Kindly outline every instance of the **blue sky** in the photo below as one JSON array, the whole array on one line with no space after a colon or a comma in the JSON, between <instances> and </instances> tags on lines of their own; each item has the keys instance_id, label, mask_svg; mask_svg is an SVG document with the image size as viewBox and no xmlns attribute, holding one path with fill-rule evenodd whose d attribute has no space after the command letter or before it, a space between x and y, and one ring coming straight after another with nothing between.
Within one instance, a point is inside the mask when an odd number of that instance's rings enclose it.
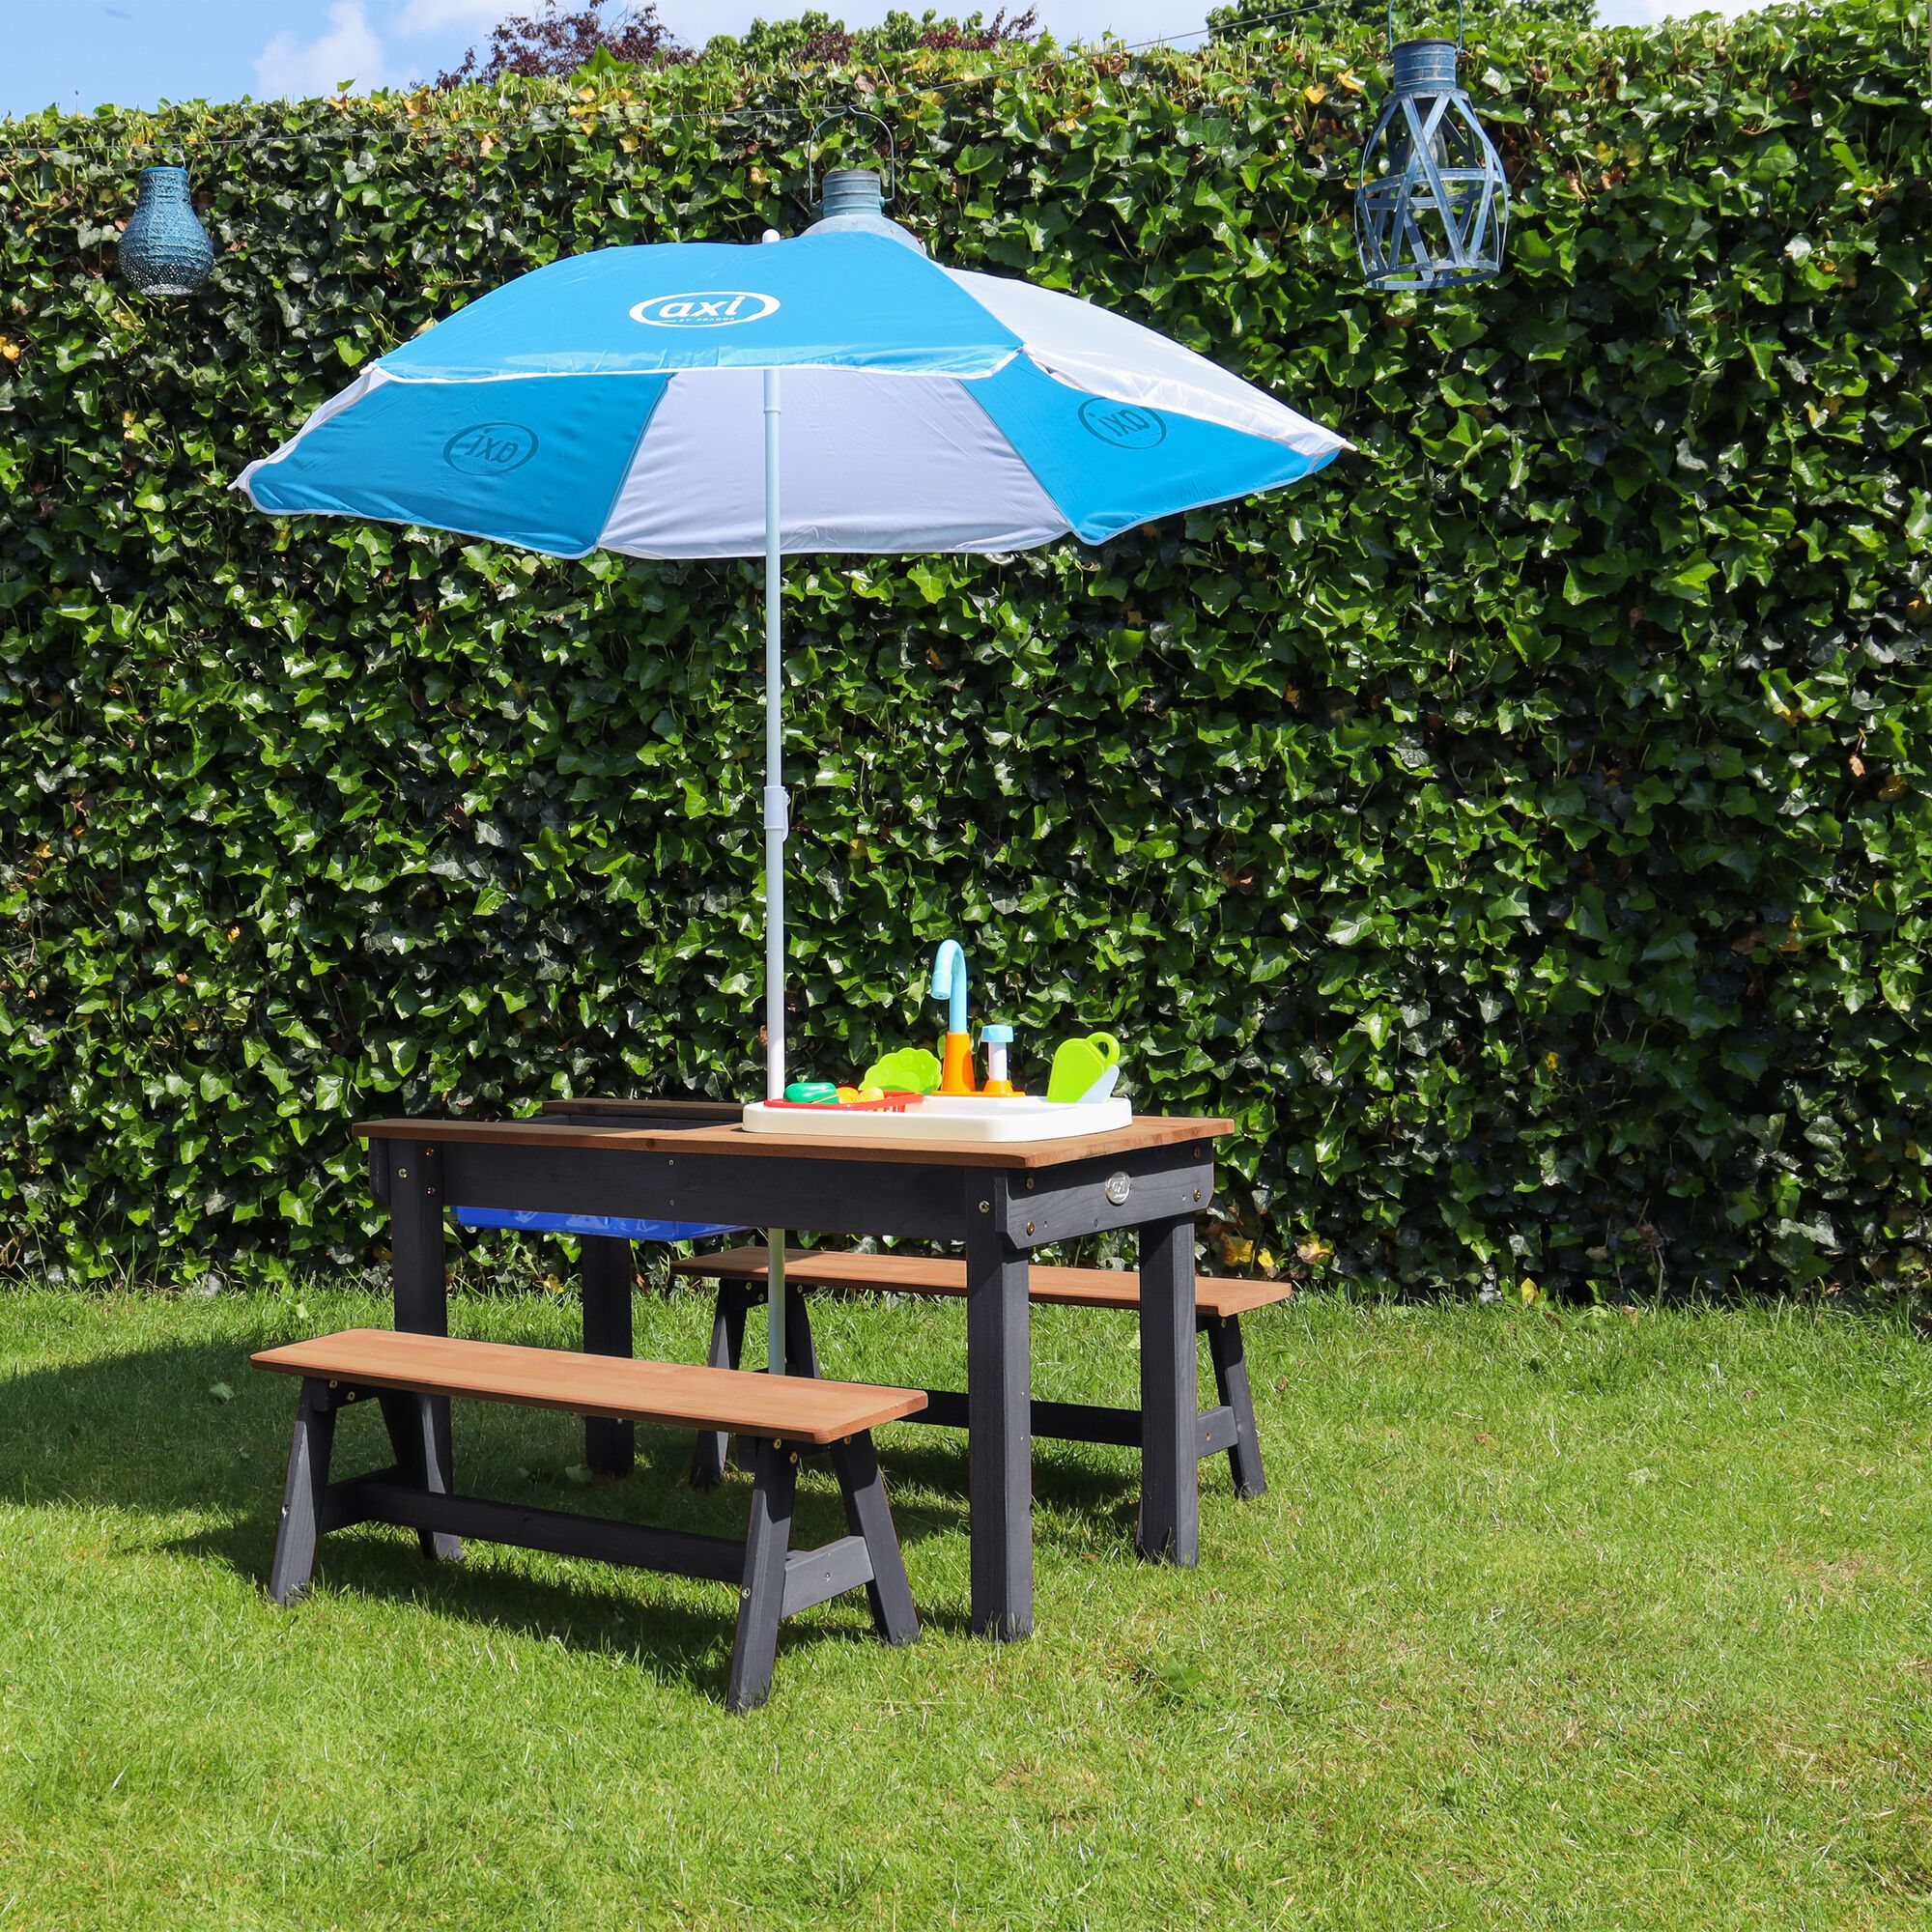
<instances>
[{"instance_id":1,"label":"blue sky","mask_svg":"<svg viewBox=\"0 0 1932 1932\"><path fill-rule=\"evenodd\" d=\"M0 0L6 56L0 63L0 114L19 114L53 103L88 111L103 103L148 107L161 100L330 93L338 82L352 79L359 89L419 81L451 65L506 12L536 12L542 0ZM1109 29L1127 41L1180 37L1204 23L1205 0L1038 0L1043 22L1060 38L1093 38ZM662 0L660 15L679 38L691 43L742 28L755 14L783 17L806 11L811 0L749 7L730 0ZM1598 0L1606 20L1640 20L1707 9L1685 0ZM820 7L855 25L878 20L888 6L818 0ZM921 12L928 0L898 0L910 11ZM971 12L974 0L945 11Z\"/></svg>"}]
</instances>

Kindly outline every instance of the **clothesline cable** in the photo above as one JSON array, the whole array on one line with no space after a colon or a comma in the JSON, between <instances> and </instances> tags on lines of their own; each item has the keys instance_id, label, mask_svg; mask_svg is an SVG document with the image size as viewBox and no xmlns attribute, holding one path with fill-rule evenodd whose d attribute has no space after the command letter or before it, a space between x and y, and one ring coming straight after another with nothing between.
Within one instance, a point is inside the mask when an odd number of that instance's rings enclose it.
<instances>
[{"instance_id":1,"label":"clothesline cable","mask_svg":"<svg viewBox=\"0 0 1932 1932\"><path fill-rule=\"evenodd\" d=\"M205 135L167 132L129 139L116 136L0 143L0 157L39 157L89 150L119 153L160 148L186 154L228 148L312 144L327 141L391 139L402 133L440 136L506 134L536 129L536 122L526 116L440 122L425 120L413 128L405 120L277 133ZM869 104L907 102L992 83L1016 73L1044 73L1174 45L1178 42L1206 37L1215 30L1202 26L1137 42L1104 44L1043 60L1022 61L948 79L871 91L865 98ZM722 125L810 110L805 101L769 99L729 108L647 111L636 123L639 128L686 123ZM1321 11L1321 5L1308 4L1237 17L1221 25L1224 33L1303 17ZM562 106L554 111L554 128L562 128L572 109ZM588 110L608 117L613 110L603 102Z\"/></svg>"}]
</instances>

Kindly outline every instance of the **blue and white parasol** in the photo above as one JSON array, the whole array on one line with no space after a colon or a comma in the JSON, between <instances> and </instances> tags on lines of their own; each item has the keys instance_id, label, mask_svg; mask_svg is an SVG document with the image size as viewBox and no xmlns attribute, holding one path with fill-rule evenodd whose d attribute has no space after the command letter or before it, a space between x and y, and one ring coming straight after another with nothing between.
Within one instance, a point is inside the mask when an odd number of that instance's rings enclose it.
<instances>
[{"instance_id":1,"label":"blue and white parasol","mask_svg":"<svg viewBox=\"0 0 1932 1932\"><path fill-rule=\"evenodd\" d=\"M1072 535L1096 544L1150 519L1282 486L1317 470L1347 445L1340 438L1169 338L1065 294L930 262L917 246L879 234L819 231L763 245L675 243L612 248L558 261L494 291L380 359L238 482L259 508L277 514L333 514L431 526L572 557L602 548L643 558L769 556L767 1097L784 1091L783 956L777 557L797 553L1012 552Z\"/></svg>"},{"instance_id":2,"label":"blue and white parasol","mask_svg":"<svg viewBox=\"0 0 1932 1932\"><path fill-rule=\"evenodd\" d=\"M781 778L780 582L785 553L1011 552L1073 536L1095 545L1148 520L1293 484L1349 445L1279 401L1158 333L1062 292L939 265L880 211L876 177L855 169L828 179L827 206L845 209L801 237L754 245L687 242L610 248L561 260L498 288L373 363L272 455L249 465L237 484L261 510L416 524L573 557L603 548L641 558L766 556L766 1089L771 1099L785 1089L783 845L789 808Z\"/></svg>"}]
</instances>

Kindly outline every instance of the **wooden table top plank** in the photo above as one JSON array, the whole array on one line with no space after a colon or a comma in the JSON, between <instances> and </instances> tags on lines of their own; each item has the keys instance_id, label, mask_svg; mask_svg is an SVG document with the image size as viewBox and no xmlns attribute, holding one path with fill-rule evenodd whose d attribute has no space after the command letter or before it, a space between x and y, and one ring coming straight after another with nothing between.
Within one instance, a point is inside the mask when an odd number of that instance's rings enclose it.
<instances>
[{"instance_id":1,"label":"wooden table top plank","mask_svg":"<svg viewBox=\"0 0 1932 1932\"><path fill-rule=\"evenodd\" d=\"M732 1124L742 1121L742 1103L716 1101L681 1097L622 1099L604 1096L579 1099L546 1099L542 1104L542 1116L587 1116L613 1123L625 1119L641 1117L677 1122Z\"/></svg>"},{"instance_id":2,"label":"wooden table top plank","mask_svg":"<svg viewBox=\"0 0 1932 1932\"><path fill-rule=\"evenodd\" d=\"M1048 1141L976 1144L906 1138L828 1140L750 1132L740 1124L701 1124L663 1128L592 1125L542 1117L499 1122L431 1118L375 1120L356 1123L353 1131L361 1139L480 1144L778 1159L781 1158L965 1168L1034 1170L1171 1147L1197 1145L1205 1151L1214 1138L1234 1132L1235 1122L1222 1118L1149 1117L1110 1132Z\"/></svg>"},{"instance_id":3,"label":"wooden table top plank","mask_svg":"<svg viewBox=\"0 0 1932 1932\"><path fill-rule=\"evenodd\" d=\"M786 1280L801 1286L842 1287L947 1297L963 1297L967 1290L964 1261L941 1257L786 1249ZM1049 1305L1139 1309L1139 1271L1035 1264L1029 1270L1030 1300ZM1225 1319L1291 1298L1292 1283L1196 1275L1196 1302L1201 1313ZM749 1245L677 1260L672 1272L690 1278L763 1281L767 1253L762 1245Z\"/></svg>"},{"instance_id":4,"label":"wooden table top plank","mask_svg":"<svg viewBox=\"0 0 1932 1932\"><path fill-rule=\"evenodd\" d=\"M351 1329L257 1352L251 1360L262 1369L357 1384L491 1400L584 1415L827 1443L916 1412L927 1405L922 1391L582 1353L568 1350L469 1341L391 1330Z\"/></svg>"}]
</instances>

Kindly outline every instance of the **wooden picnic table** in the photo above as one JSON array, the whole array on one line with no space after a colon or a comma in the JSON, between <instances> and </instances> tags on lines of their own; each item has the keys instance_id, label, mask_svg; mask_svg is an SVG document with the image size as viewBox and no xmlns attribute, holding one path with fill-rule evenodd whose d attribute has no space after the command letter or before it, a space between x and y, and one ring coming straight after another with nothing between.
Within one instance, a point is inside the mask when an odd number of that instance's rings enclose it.
<instances>
[{"instance_id":1,"label":"wooden picnic table","mask_svg":"<svg viewBox=\"0 0 1932 1932\"><path fill-rule=\"evenodd\" d=\"M372 1186L390 1212L395 1326L414 1333L447 1333L443 1217L458 1207L730 1225L960 1244L966 1259L972 1627L1003 1640L1031 1633L1033 1617L1029 1256L1038 1246L1132 1228L1139 1241L1143 1491L1137 1545L1144 1556L1194 1566L1199 1547L1194 1239L1196 1222L1213 1200L1213 1140L1233 1130L1228 1120L1145 1117L1117 1131L1063 1140L975 1145L909 1140L808 1140L747 1132L730 1105L643 1099L554 1102L540 1118L497 1122L425 1118L362 1122ZM584 1237L584 1342L591 1352L630 1354L633 1258L627 1238ZM446 1412L437 1432L444 1483L451 1478Z\"/></svg>"}]
</instances>

